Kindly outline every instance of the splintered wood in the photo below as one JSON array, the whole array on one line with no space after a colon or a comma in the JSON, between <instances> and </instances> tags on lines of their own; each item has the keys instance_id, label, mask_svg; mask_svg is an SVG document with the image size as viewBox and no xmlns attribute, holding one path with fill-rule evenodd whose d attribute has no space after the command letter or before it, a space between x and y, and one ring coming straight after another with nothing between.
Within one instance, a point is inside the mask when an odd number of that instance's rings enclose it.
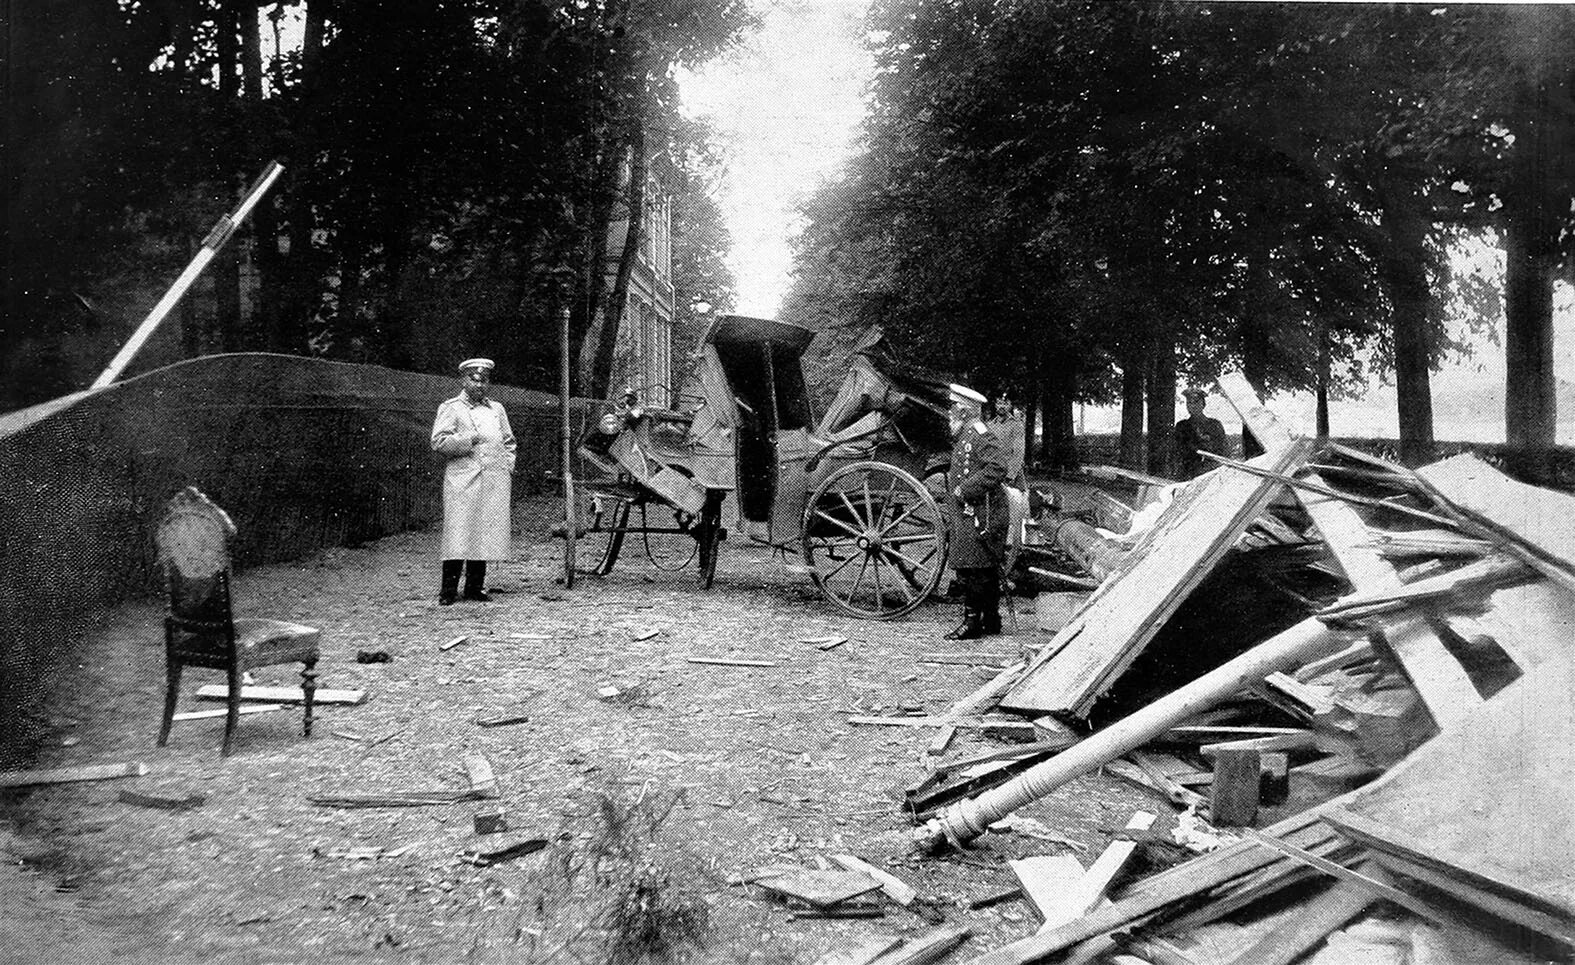
<instances>
[{"instance_id":1,"label":"splintered wood","mask_svg":"<svg viewBox=\"0 0 1575 965\"><path fill-rule=\"evenodd\" d=\"M1006 709L1085 717L1095 700L1121 675L1220 559L1231 549L1279 488L1279 483L1243 473L1225 470L1211 472L1189 484L1081 611L1053 638L1022 679L1001 702ZM1253 463L1278 474L1293 471L1305 462L1312 446L1310 440L1292 440Z\"/></svg>"}]
</instances>

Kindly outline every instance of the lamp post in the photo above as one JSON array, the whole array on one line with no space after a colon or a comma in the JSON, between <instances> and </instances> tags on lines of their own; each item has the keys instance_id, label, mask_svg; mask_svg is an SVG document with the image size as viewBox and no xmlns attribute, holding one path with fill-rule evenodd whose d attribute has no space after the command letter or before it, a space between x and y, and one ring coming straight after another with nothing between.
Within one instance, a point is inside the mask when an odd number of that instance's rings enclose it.
<instances>
[{"instance_id":1,"label":"lamp post","mask_svg":"<svg viewBox=\"0 0 1575 965\"><path fill-rule=\"evenodd\" d=\"M576 565L577 514L572 465L572 436L570 412L570 374L569 361L570 309L565 305L560 311L560 407L561 463L564 493L565 538L563 568L563 581L566 589L573 588Z\"/></svg>"}]
</instances>

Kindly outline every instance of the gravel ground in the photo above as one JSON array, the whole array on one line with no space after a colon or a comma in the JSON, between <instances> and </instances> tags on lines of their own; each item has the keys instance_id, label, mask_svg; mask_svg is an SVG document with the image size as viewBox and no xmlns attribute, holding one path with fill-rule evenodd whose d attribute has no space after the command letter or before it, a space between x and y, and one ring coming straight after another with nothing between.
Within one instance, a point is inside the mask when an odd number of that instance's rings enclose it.
<instances>
[{"instance_id":1,"label":"gravel ground","mask_svg":"<svg viewBox=\"0 0 1575 965\"><path fill-rule=\"evenodd\" d=\"M223 719L178 723L167 748L154 747L163 691L162 604L154 599L109 610L81 647L76 673L58 681L50 752L38 767L144 760L151 772L140 778L0 792L1 961L233 962L350 961L611 961L603 917L640 881L646 909L667 910L666 935L704 919L703 961L807 962L873 935L917 934L932 925L896 905L874 920L798 919L759 890L729 882L757 867L852 852L899 875L935 901L949 922L971 924L975 952L1031 933L1034 921L1020 902L965 912L962 901L1011 886L1007 858L1066 850L1067 845L1017 834L992 835L966 855L922 860L907 854L909 825L892 796L922 778L932 729L851 727L848 717L907 708L940 712L992 675L991 669L919 662L920 655L951 649L1016 658L1019 644L1040 642L1027 601L1019 601L1018 634L960 645L942 640L956 609L935 603L889 624L845 619L767 548L726 542L713 589L700 590L694 571L660 572L632 545L614 575L558 586L559 547L543 537L556 504L539 499L518 505L516 561L493 568L494 603L436 606L435 533L408 533L238 575L237 612L310 622L324 630L319 686L367 690L365 705L321 707L312 738L302 740L297 710L242 717L236 755L219 757ZM1127 785L1093 774L1023 811L1071 841L1086 865L1138 807L1165 811ZM462 757L480 751L498 772L509 831L478 837L471 824L478 803L351 810L310 804L309 795L465 789ZM180 813L119 804L118 791L206 795L205 805ZM549 840L545 850L484 869L457 858L535 836ZM223 680L216 672L188 670L180 709L195 709L197 685ZM761 668L693 664L689 655L774 660ZM474 720L508 711L528 714L528 723L482 729ZM295 683L290 668L265 668L258 684ZM959 734L950 754L992 749L977 738ZM837 635L849 642L826 652L802 639ZM356 663L359 650L389 652L388 663ZM603 685L632 692L632 699L599 700Z\"/></svg>"}]
</instances>

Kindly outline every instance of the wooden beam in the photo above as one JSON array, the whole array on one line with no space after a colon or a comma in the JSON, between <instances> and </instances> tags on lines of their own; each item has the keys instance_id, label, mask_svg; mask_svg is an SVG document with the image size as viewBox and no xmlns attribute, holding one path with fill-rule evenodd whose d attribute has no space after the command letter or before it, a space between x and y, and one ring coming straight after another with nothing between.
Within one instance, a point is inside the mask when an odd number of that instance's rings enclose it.
<instances>
[{"instance_id":1,"label":"wooden beam","mask_svg":"<svg viewBox=\"0 0 1575 965\"><path fill-rule=\"evenodd\" d=\"M1394 652L1403 671L1417 691L1440 730L1463 725L1485 701L1458 661L1445 647L1424 619L1416 618L1397 625L1388 626L1382 632L1384 642Z\"/></svg>"},{"instance_id":2,"label":"wooden beam","mask_svg":"<svg viewBox=\"0 0 1575 965\"><path fill-rule=\"evenodd\" d=\"M148 768L142 761L112 764L88 765L63 768L26 771L0 772L0 788L93 781L142 776L148 773Z\"/></svg>"},{"instance_id":3,"label":"wooden beam","mask_svg":"<svg viewBox=\"0 0 1575 965\"><path fill-rule=\"evenodd\" d=\"M1259 804L1260 770L1260 758L1258 750L1227 750L1215 752L1213 781L1210 787L1210 823L1222 827L1250 827L1256 818Z\"/></svg>"},{"instance_id":4,"label":"wooden beam","mask_svg":"<svg viewBox=\"0 0 1575 965\"><path fill-rule=\"evenodd\" d=\"M1297 861L1344 881L1350 882L1367 890L1376 897L1384 898L1436 924L1444 923L1438 911L1430 905L1400 890L1377 876L1369 876L1293 845L1274 836L1248 828L1242 828L1241 832L1250 839L1279 851Z\"/></svg>"},{"instance_id":5,"label":"wooden beam","mask_svg":"<svg viewBox=\"0 0 1575 965\"><path fill-rule=\"evenodd\" d=\"M304 701L304 693L300 687L284 686L259 686L247 685L242 687L240 697L241 701L254 701L284 703L300 703ZM365 703L368 695L365 690L319 688L314 691L314 704L330 704L357 705ZM228 685L214 684L201 686L196 693L198 699L228 700Z\"/></svg>"},{"instance_id":6,"label":"wooden beam","mask_svg":"<svg viewBox=\"0 0 1575 965\"><path fill-rule=\"evenodd\" d=\"M1014 710L1085 717L1095 701L1127 668L1245 531L1279 489L1275 482L1237 473L1210 473L1188 484L1116 570L1072 620L1049 643L1018 684L1004 698L1001 706ZM1303 464L1312 446L1308 440L1295 440L1260 457L1258 464L1278 474Z\"/></svg>"},{"instance_id":7,"label":"wooden beam","mask_svg":"<svg viewBox=\"0 0 1575 965\"><path fill-rule=\"evenodd\" d=\"M1052 927L1080 914L1086 909L1069 908L1067 904L1078 882L1085 875L1085 869L1075 856L1068 854L1038 855L1009 861L1008 866L1019 882L1021 891L1041 923L1041 927Z\"/></svg>"},{"instance_id":8,"label":"wooden beam","mask_svg":"<svg viewBox=\"0 0 1575 965\"><path fill-rule=\"evenodd\" d=\"M1341 927L1373 904L1376 898L1370 891L1353 882L1338 880L1313 898L1302 903L1295 913L1288 916L1255 943L1230 960L1229 965L1291 965L1307 952L1321 944L1331 932ZM1357 866L1359 872L1370 873L1370 867L1364 863Z\"/></svg>"}]
</instances>

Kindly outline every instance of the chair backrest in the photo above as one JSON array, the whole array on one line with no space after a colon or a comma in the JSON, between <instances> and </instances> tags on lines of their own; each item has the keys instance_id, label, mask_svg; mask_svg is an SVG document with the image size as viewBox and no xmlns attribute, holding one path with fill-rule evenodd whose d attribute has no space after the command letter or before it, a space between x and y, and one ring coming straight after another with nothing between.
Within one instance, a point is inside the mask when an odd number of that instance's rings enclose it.
<instances>
[{"instance_id":1,"label":"chair backrest","mask_svg":"<svg viewBox=\"0 0 1575 965\"><path fill-rule=\"evenodd\" d=\"M205 623L228 623L231 619L228 579L230 566L229 543L236 531L233 523L225 512L194 487L188 487L170 500L156 533L159 558L164 567L170 595L170 615L178 620Z\"/></svg>"}]
</instances>

